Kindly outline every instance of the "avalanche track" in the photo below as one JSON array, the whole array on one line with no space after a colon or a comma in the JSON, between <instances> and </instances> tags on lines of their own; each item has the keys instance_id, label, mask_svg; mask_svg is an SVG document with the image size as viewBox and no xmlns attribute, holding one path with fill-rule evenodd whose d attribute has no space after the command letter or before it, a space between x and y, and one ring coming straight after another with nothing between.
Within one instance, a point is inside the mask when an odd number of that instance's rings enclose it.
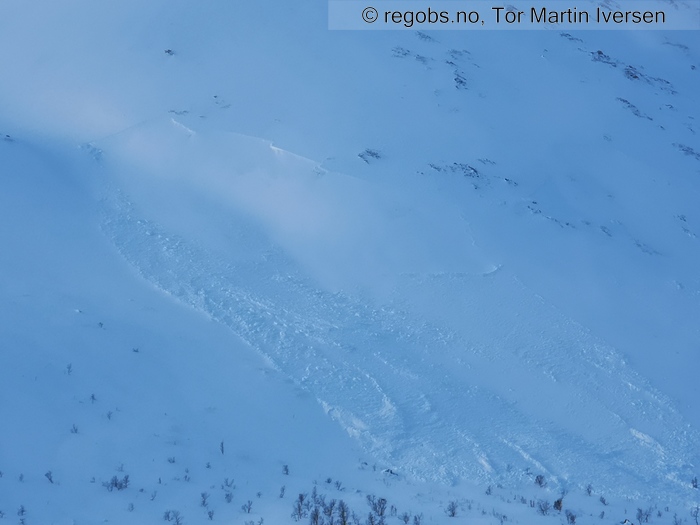
<instances>
[{"instance_id":1,"label":"avalanche track","mask_svg":"<svg viewBox=\"0 0 700 525\"><path fill-rule=\"evenodd\" d=\"M327 288L254 210L234 198L222 198L222 188L246 176L274 170L275 181L305 179L305 189L328 183L329 176L316 163L276 149L256 138L202 137L193 145L194 130L168 122L128 131L89 147L105 180L101 227L119 252L141 276L166 293L227 326L297 384L310 391L327 413L376 457L380 465L404 476L456 484L463 479L510 484L540 472L561 489L593 483L607 494L634 496L628 487L647 486L650 494L680 494L697 460L700 439L666 399L628 365L619 353L524 287L507 269L479 272L477 263L466 271L403 271L392 282L391 293L380 299ZM211 185L198 183L213 177L196 167L216 165L216 172L230 174ZM175 184L185 188L167 204L161 191ZM179 228L176 215L186 214L199 229ZM381 200L368 212L382 218ZM178 159L164 161L170 151L178 151Z\"/></svg>"}]
</instances>

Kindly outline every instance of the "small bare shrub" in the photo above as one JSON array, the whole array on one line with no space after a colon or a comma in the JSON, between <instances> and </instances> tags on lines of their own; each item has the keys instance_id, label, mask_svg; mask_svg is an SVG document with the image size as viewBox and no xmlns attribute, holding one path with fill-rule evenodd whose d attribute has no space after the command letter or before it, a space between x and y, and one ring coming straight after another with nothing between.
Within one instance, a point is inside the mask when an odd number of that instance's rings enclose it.
<instances>
[{"instance_id":1,"label":"small bare shrub","mask_svg":"<svg viewBox=\"0 0 700 525\"><path fill-rule=\"evenodd\" d=\"M457 502L453 500L449 502L445 510L445 511L449 517L455 517L457 514L458 506Z\"/></svg>"},{"instance_id":2,"label":"small bare shrub","mask_svg":"<svg viewBox=\"0 0 700 525\"><path fill-rule=\"evenodd\" d=\"M537 509L538 513L544 516L548 515L551 508L551 504L546 500L539 500L537 503Z\"/></svg>"}]
</instances>

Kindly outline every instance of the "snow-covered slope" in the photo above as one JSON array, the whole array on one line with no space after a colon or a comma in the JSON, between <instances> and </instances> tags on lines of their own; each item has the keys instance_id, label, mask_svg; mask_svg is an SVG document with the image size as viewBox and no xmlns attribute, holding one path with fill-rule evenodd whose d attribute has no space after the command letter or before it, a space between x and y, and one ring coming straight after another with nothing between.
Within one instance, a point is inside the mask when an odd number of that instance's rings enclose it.
<instances>
[{"instance_id":1,"label":"snow-covered slope","mask_svg":"<svg viewBox=\"0 0 700 525\"><path fill-rule=\"evenodd\" d=\"M699 125L700 56L695 32L399 32L328 32L324 4L148 2L77 3L2 4L0 14L0 88L0 215L3 350L0 354L0 510L8 515L24 504L37 520L149 522L178 507L204 521L214 505L198 508L199 493L216 489L217 516L245 522L240 506L250 497L258 518L287 520L292 505L277 494L286 482L292 495L338 475L354 490L332 490L357 501L378 488L390 493L399 506L441 523L445 501L454 498L486 521L534 517L475 497L494 483L502 505L583 492L588 483L612 502L652 501L685 513L700 497L691 484L700 460L697 372L700 368ZM117 496L101 485L128 471L133 485ZM583 496L574 511L597 523L599 510ZM225 478L236 479L236 505L225 503ZM532 489L534 476L543 475L548 487Z\"/></svg>"}]
</instances>

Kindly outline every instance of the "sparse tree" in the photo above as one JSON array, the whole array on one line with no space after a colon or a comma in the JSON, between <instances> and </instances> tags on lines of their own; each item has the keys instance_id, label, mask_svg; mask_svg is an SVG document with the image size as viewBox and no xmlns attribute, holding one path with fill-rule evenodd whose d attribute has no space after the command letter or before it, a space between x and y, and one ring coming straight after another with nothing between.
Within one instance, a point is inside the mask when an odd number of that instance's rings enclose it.
<instances>
[{"instance_id":1,"label":"sparse tree","mask_svg":"<svg viewBox=\"0 0 700 525\"><path fill-rule=\"evenodd\" d=\"M208 510L207 513L208 519L213 522L214 512L213 510Z\"/></svg>"},{"instance_id":2,"label":"sparse tree","mask_svg":"<svg viewBox=\"0 0 700 525\"><path fill-rule=\"evenodd\" d=\"M691 481L691 484L694 489L698 489L698 479L696 475Z\"/></svg>"},{"instance_id":3,"label":"sparse tree","mask_svg":"<svg viewBox=\"0 0 700 525\"><path fill-rule=\"evenodd\" d=\"M293 507L293 511L291 516L295 521L299 521L307 516L305 505L305 501L307 496L305 493L300 493L294 503Z\"/></svg>"},{"instance_id":4,"label":"sparse tree","mask_svg":"<svg viewBox=\"0 0 700 525\"><path fill-rule=\"evenodd\" d=\"M575 525L576 521L576 515L571 511L566 509L565 513L568 525Z\"/></svg>"},{"instance_id":5,"label":"sparse tree","mask_svg":"<svg viewBox=\"0 0 700 525\"><path fill-rule=\"evenodd\" d=\"M52 485L54 483L52 473L51 471L47 471L45 474L45 476Z\"/></svg>"},{"instance_id":6,"label":"sparse tree","mask_svg":"<svg viewBox=\"0 0 700 525\"><path fill-rule=\"evenodd\" d=\"M332 520L332 516L333 516L336 505L336 501L335 499L331 499L330 501L322 506L323 513L324 515Z\"/></svg>"},{"instance_id":7,"label":"sparse tree","mask_svg":"<svg viewBox=\"0 0 700 525\"><path fill-rule=\"evenodd\" d=\"M222 483L222 488L233 489L235 488L234 484L234 480L230 479L227 477L226 479L225 477L223 484Z\"/></svg>"},{"instance_id":8,"label":"sparse tree","mask_svg":"<svg viewBox=\"0 0 700 525\"><path fill-rule=\"evenodd\" d=\"M103 482L102 485L110 492L116 489L119 491L124 490L128 487L130 482L129 475L125 475L124 477L120 479L116 475L111 478L109 482Z\"/></svg>"},{"instance_id":9,"label":"sparse tree","mask_svg":"<svg viewBox=\"0 0 700 525\"><path fill-rule=\"evenodd\" d=\"M537 509L538 513L544 516L548 515L551 505L548 500L539 500L537 504Z\"/></svg>"},{"instance_id":10,"label":"sparse tree","mask_svg":"<svg viewBox=\"0 0 700 525\"><path fill-rule=\"evenodd\" d=\"M385 498L378 498L373 495L367 495L367 501L373 513L374 513L380 518L384 517L386 511L387 501Z\"/></svg>"},{"instance_id":11,"label":"sparse tree","mask_svg":"<svg viewBox=\"0 0 700 525\"><path fill-rule=\"evenodd\" d=\"M410 514L407 512L405 512L401 514L399 518L405 525L408 525L410 521Z\"/></svg>"},{"instance_id":12,"label":"sparse tree","mask_svg":"<svg viewBox=\"0 0 700 525\"><path fill-rule=\"evenodd\" d=\"M201 496L200 506L205 507L209 506L208 505L208 499L210 495L210 494L206 492L202 492L200 496Z\"/></svg>"},{"instance_id":13,"label":"sparse tree","mask_svg":"<svg viewBox=\"0 0 700 525\"><path fill-rule=\"evenodd\" d=\"M448 503L445 511L449 517L455 517L457 514L458 506L457 502L453 500Z\"/></svg>"},{"instance_id":14,"label":"sparse tree","mask_svg":"<svg viewBox=\"0 0 700 525\"><path fill-rule=\"evenodd\" d=\"M284 498L285 493L286 489L286 487L284 484L280 489L279 497L280 499Z\"/></svg>"},{"instance_id":15,"label":"sparse tree","mask_svg":"<svg viewBox=\"0 0 700 525\"><path fill-rule=\"evenodd\" d=\"M563 498L556 499L553 506L555 510L560 511L562 510L563 500Z\"/></svg>"},{"instance_id":16,"label":"sparse tree","mask_svg":"<svg viewBox=\"0 0 700 525\"><path fill-rule=\"evenodd\" d=\"M593 495L592 494L593 488L591 484L587 484L586 489L585 487L586 493L589 496Z\"/></svg>"},{"instance_id":17,"label":"sparse tree","mask_svg":"<svg viewBox=\"0 0 700 525\"><path fill-rule=\"evenodd\" d=\"M318 506L314 506L314 507L311 512L310 517L309 524L312 525L321 525L322 521L322 516Z\"/></svg>"},{"instance_id":18,"label":"sparse tree","mask_svg":"<svg viewBox=\"0 0 700 525\"><path fill-rule=\"evenodd\" d=\"M654 508L650 507L646 509L639 508L637 509L636 516L638 523L648 523L651 516L653 512L653 509Z\"/></svg>"},{"instance_id":19,"label":"sparse tree","mask_svg":"<svg viewBox=\"0 0 700 525\"><path fill-rule=\"evenodd\" d=\"M601 495L599 499L599 500L602 504L607 506L608 504L608 503L605 497Z\"/></svg>"},{"instance_id":20,"label":"sparse tree","mask_svg":"<svg viewBox=\"0 0 700 525\"><path fill-rule=\"evenodd\" d=\"M535 477L535 484L539 486L540 487L545 487L547 484L544 475L540 474Z\"/></svg>"},{"instance_id":21,"label":"sparse tree","mask_svg":"<svg viewBox=\"0 0 700 525\"><path fill-rule=\"evenodd\" d=\"M700 506L696 506L691 509L690 513L696 524L696 525L700 525L699 521L700 511Z\"/></svg>"},{"instance_id":22,"label":"sparse tree","mask_svg":"<svg viewBox=\"0 0 700 525\"><path fill-rule=\"evenodd\" d=\"M250 500L247 500L241 507L244 513L250 514L252 509L252 504L254 503Z\"/></svg>"},{"instance_id":23,"label":"sparse tree","mask_svg":"<svg viewBox=\"0 0 700 525\"><path fill-rule=\"evenodd\" d=\"M286 464L284 465L283 466L283 474L285 475L289 475L289 468L287 464Z\"/></svg>"},{"instance_id":24,"label":"sparse tree","mask_svg":"<svg viewBox=\"0 0 700 525\"><path fill-rule=\"evenodd\" d=\"M337 507L338 525L349 525L349 510L347 504L342 500L340 500Z\"/></svg>"}]
</instances>

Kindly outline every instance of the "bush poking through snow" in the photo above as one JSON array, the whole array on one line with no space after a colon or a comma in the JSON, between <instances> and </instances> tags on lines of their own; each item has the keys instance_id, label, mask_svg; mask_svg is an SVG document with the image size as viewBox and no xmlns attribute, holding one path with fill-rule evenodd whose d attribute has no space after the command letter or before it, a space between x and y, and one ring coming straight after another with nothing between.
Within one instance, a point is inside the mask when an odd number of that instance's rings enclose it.
<instances>
[{"instance_id":1,"label":"bush poking through snow","mask_svg":"<svg viewBox=\"0 0 700 525\"><path fill-rule=\"evenodd\" d=\"M307 516L305 501L308 496L304 493L300 493L295 501L293 506L293 510L291 516L295 521L299 521Z\"/></svg>"},{"instance_id":2,"label":"bush poking through snow","mask_svg":"<svg viewBox=\"0 0 700 525\"><path fill-rule=\"evenodd\" d=\"M445 510L446 514L450 517L455 517L457 514L458 506L457 502L453 500L448 503L446 508Z\"/></svg>"},{"instance_id":3,"label":"bush poking through snow","mask_svg":"<svg viewBox=\"0 0 700 525\"><path fill-rule=\"evenodd\" d=\"M120 479L115 475L111 479L109 482L103 482L102 484L107 490L111 492L115 489L119 491L127 489L130 481L129 479L129 475L125 475L124 477Z\"/></svg>"},{"instance_id":4,"label":"bush poking through snow","mask_svg":"<svg viewBox=\"0 0 700 525\"><path fill-rule=\"evenodd\" d=\"M387 504L387 500L384 498L377 498L373 495L367 495L367 501L373 513L377 515L381 519L385 514Z\"/></svg>"},{"instance_id":5,"label":"bush poking through snow","mask_svg":"<svg viewBox=\"0 0 700 525\"><path fill-rule=\"evenodd\" d=\"M163 517L164 521L172 522L176 525L184 525L184 520L181 515L179 511L173 510L166 510Z\"/></svg>"},{"instance_id":6,"label":"bush poking through snow","mask_svg":"<svg viewBox=\"0 0 700 525\"><path fill-rule=\"evenodd\" d=\"M324 522L323 521L322 515L319 509L319 507L315 506L311 512L309 521L310 525L320 525Z\"/></svg>"},{"instance_id":7,"label":"bush poking through snow","mask_svg":"<svg viewBox=\"0 0 700 525\"><path fill-rule=\"evenodd\" d=\"M337 507L338 525L349 525L350 514L349 509L346 503L342 499L338 503Z\"/></svg>"},{"instance_id":8,"label":"bush poking through snow","mask_svg":"<svg viewBox=\"0 0 700 525\"><path fill-rule=\"evenodd\" d=\"M653 512L653 509L654 508L650 507L647 509L638 508L636 514L637 522L641 524L642 523L648 523L651 516Z\"/></svg>"},{"instance_id":9,"label":"bush poking through snow","mask_svg":"<svg viewBox=\"0 0 700 525\"><path fill-rule=\"evenodd\" d=\"M542 515L544 516L548 515L551 508L551 504L546 500L539 500L537 504L537 512Z\"/></svg>"}]
</instances>

